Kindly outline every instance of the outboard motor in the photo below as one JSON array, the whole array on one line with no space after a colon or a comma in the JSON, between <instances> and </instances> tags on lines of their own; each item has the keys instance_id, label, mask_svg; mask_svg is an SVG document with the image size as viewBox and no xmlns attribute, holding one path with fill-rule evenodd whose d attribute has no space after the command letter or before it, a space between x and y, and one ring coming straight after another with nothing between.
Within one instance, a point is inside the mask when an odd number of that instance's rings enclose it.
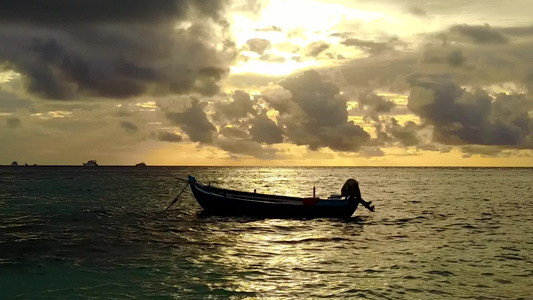
<instances>
[{"instance_id":1,"label":"outboard motor","mask_svg":"<svg viewBox=\"0 0 533 300\"><path fill-rule=\"evenodd\" d=\"M373 212L375 211L375 207L371 204L373 202L369 201L364 201L361 197L361 193L360 191L358 182L354 179L348 179L343 186L341 190L341 193L342 197L345 197L351 201L355 201L357 203L361 203L364 207Z\"/></svg>"},{"instance_id":2,"label":"outboard motor","mask_svg":"<svg viewBox=\"0 0 533 300\"><path fill-rule=\"evenodd\" d=\"M358 183L355 179L348 179L343 186L341 190L341 196L344 197L348 197L346 198L352 197L356 199L361 199L361 195Z\"/></svg>"}]
</instances>

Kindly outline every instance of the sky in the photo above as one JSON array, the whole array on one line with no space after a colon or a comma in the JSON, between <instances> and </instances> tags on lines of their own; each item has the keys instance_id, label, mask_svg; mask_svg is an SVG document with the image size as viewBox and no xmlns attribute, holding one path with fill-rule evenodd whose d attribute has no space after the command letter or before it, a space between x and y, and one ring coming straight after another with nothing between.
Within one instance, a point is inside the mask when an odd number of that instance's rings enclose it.
<instances>
[{"instance_id":1,"label":"sky","mask_svg":"<svg viewBox=\"0 0 533 300\"><path fill-rule=\"evenodd\" d=\"M102 0L8 0L0 2L0 164L77 165L95 159L101 165L131 165L143 161L148 165L247 166L533 166L533 16L533 0L458 0L438 1L404 0L321 1L317 0L205 0L106 1Z\"/></svg>"}]
</instances>

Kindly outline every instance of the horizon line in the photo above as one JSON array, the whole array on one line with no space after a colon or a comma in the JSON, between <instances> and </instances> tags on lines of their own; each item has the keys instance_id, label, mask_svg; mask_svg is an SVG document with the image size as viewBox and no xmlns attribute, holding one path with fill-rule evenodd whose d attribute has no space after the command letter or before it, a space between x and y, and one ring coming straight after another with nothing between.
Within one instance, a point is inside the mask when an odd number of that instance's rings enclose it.
<instances>
[{"instance_id":1,"label":"horizon line","mask_svg":"<svg viewBox=\"0 0 533 300\"><path fill-rule=\"evenodd\" d=\"M0 167L20 168L29 167L78 167L90 169L102 167L133 167L137 168L156 167L207 167L205 168L214 167L232 167L239 168L237 167L270 168L307 168L305 167L314 168L322 168L320 167L329 168L533 168L533 165L529 166L476 166L447 165L431 166L432 165L422 166L396 165L385 166L381 165L349 166L327 165L304 165L300 166L294 165L270 166L256 165L182 165L153 165L137 166L134 164L116 164L92 166L85 166L77 164L40 164L42 165L34 164L20 164L16 166L0 164Z\"/></svg>"}]
</instances>

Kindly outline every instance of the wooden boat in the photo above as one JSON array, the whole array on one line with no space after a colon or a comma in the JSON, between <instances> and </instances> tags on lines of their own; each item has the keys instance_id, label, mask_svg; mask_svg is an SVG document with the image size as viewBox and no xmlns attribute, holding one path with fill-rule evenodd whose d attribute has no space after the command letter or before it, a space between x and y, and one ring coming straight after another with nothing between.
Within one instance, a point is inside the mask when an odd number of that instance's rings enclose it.
<instances>
[{"instance_id":1,"label":"wooden boat","mask_svg":"<svg viewBox=\"0 0 533 300\"><path fill-rule=\"evenodd\" d=\"M354 213L360 202L373 212L373 206L368 202L350 197L346 199L341 199L341 197L324 199L316 198L304 198L264 194L224 189L202 184L196 181L195 177L189 175L188 182L191 187L192 192L197 201L206 213L216 215L251 216L256 216L282 218L348 218Z\"/></svg>"}]
</instances>

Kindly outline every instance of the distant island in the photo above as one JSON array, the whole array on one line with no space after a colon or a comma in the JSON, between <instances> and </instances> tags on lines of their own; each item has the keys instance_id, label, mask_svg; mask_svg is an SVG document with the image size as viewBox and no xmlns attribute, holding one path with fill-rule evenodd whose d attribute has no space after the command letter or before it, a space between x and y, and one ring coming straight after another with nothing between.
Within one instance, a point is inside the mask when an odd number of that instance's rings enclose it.
<instances>
[{"instance_id":1,"label":"distant island","mask_svg":"<svg viewBox=\"0 0 533 300\"><path fill-rule=\"evenodd\" d=\"M89 160L88 162L84 163L83 164L84 167L97 167L98 165L96 160Z\"/></svg>"},{"instance_id":2,"label":"distant island","mask_svg":"<svg viewBox=\"0 0 533 300\"><path fill-rule=\"evenodd\" d=\"M139 162L141 163L138 163L134 166L139 167L146 167L147 165L143 162Z\"/></svg>"}]
</instances>

